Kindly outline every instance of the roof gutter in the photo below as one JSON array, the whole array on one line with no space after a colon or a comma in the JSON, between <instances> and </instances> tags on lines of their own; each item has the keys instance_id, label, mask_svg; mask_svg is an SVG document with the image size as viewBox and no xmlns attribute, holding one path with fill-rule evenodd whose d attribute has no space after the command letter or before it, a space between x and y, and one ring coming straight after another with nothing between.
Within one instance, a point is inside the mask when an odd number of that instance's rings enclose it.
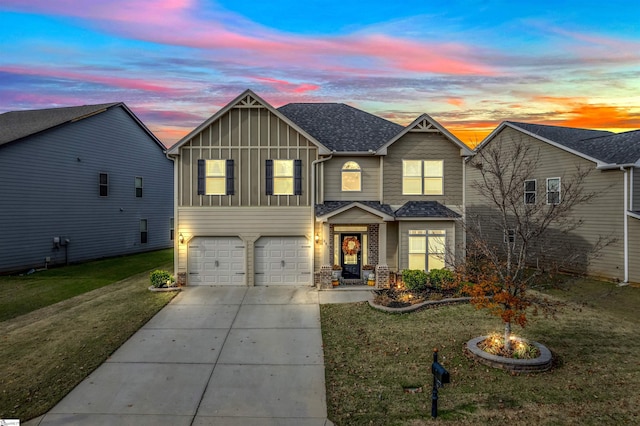
<instances>
[{"instance_id":1,"label":"roof gutter","mask_svg":"<svg viewBox=\"0 0 640 426\"><path fill-rule=\"evenodd\" d=\"M597 165L596 168L598 170L623 170L623 172L625 168L631 168L636 166L636 164L634 163L627 163L623 164L605 164Z\"/></svg>"}]
</instances>

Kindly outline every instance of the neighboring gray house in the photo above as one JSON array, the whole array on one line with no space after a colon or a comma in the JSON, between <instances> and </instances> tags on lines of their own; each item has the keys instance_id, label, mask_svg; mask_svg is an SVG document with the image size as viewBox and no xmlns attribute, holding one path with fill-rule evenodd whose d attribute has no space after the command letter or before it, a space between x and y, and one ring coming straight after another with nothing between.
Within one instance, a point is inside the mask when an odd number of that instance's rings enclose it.
<instances>
[{"instance_id":1,"label":"neighboring gray house","mask_svg":"<svg viewBox=\"0 0 640 426\"><path fill-rule=\"evenodd\" d=\"M0 272L9 272L159 249L172 246L173 233L173 166L165 155L165 148L123 102L73 107L0 113L0 230Z\"/></svg>"},{"instance_id":2,"label":"neighboring gray house","mask_svg":"<svg viewBox=\"0 0 640 426\"><path fill-rule=\"evenodd\" d=\"M544 203L549 204L562 203L566 180L578 168L592 170L584 182L584 191L597 194L589 203L578 206L572 213L574 219L581 220L582 224L568 235L558 234L552 238L562 238L564 242L571 242L574 254L582 251L586 253L596 245L600 237L612 238L616 241L598 252L598 256L590 260L585 270L580 267L576 271L620 282L640 282L640 130L616 134L612 132L513 122L503 122L476 148L478 152L498 143L501 152L507 152L518 143L524 143L540 155L536 172L525 181L522 196L522 203ZM470 218L487 213L487 203L473 188L472 182L479 178L479 171L469 167L467 178L467 212ZM485 219L483 231L487 237L497 244L501 244L509 231L490 227ZM561 246L560 242L551 246Z\"/></svg>"}]
</instances>

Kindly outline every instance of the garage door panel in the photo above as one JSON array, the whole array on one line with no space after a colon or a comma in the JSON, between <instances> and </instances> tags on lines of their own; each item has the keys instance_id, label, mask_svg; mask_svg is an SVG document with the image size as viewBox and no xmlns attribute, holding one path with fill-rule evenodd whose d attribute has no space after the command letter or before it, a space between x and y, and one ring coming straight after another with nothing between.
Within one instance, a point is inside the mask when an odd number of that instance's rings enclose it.
<instances>
[{"instance_id":1,"label":"garage door panel","mask_svg":"<svg viewBox=\"0 0 640 426\"><path fill-rule=\"evenodd\" d=\"M256 270L255 281L256 285L311 285L311 280L310 266L311 264L309 257L311 248L308 240L304 237L262 237L256 242L255 249L255 266Z\"/></svg>"},{"instance_id":2,"label":"garage door panel","mask_svg":"<svg viewBox=\"0 0 640 426\"><path fill-rule=\"evenodd\" d=\"M188 247L189 285L245 285L245 249L242 240L236 237L195 237Z\"/></svg>"}]
</instances>

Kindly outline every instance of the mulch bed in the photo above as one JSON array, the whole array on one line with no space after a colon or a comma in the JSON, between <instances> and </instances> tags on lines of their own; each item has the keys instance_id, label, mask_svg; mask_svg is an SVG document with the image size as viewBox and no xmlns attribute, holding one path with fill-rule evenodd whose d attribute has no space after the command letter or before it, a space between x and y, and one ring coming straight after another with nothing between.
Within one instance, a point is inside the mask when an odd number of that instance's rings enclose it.
<instances>
[{"instance_id":1,"label":"mulch bed","mask_svg":"<svg viewBox=\"0 0 640 426\"><path fill-rule=\"evenodd\" d=\"M422 291L416 291L404 289L397 289L393 288L389 289L377 290L374 299L374 303L383 306L393 308L402 308L407 307L430 300L438 300L447 299L460 296L458 289L440 289L429 287Z\"/></svg>"}]
</instances>

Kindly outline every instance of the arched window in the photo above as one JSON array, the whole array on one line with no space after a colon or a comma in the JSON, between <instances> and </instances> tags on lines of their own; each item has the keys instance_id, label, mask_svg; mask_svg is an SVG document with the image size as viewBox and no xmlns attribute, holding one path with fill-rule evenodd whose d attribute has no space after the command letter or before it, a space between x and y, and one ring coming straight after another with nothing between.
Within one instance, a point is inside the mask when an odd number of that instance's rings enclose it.
<instances>
[{"instance_id":1,"label":"arched window","mask_svg":"<svg viewBox=\"0 0 640 426\"><path fill-rule=\"evenodd\" d=\"M341 171L342 175L342 191L361 191L361 169L357 162L351 161L347 161L343 166Z\"/></svg>"}]
</instances>

